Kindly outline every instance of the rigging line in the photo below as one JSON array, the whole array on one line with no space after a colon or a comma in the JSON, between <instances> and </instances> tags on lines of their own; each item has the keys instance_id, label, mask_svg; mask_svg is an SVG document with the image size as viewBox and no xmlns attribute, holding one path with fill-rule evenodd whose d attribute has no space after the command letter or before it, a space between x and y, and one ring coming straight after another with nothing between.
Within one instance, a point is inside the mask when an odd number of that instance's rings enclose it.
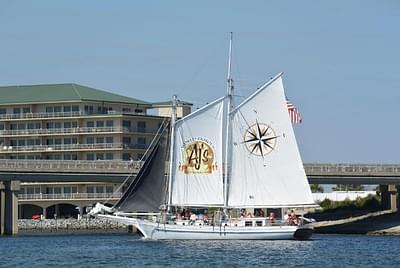
<instances>
[{"instance_id":1,"label":"rigging line","mask_svg":"<svg viewBox=\"0 0 400 268\"><path fill-rule=\"evenodd\" d=\"M164 118L157 131L156 134L149 145L141 159L138 161L142 162L145 157L148 153L154 142L157 136L159 135L160 131L160 130L164 125L167 120L167 118ZM111 196L104 201L104 203L106 203L122 188L128 181L132 176L134 172L134 170L131 171L131 172L126 178L117 188L111 195Z\"/></svg>"},{"instance_id":2,"label":"rigging line","mask_svg":"<svg viewBox=\"0 0 400 268\"><path fill-rule=\"evenodd\" d=\"M178 95L182 95L183 93L190 92L192 88L188 86L193 84L202 72L210 68L205 68L207 67L215 65L215 59L217 59L217 54L218 56L220 52L219 48L222 47L222 42L225 42L225 40L221 40L220 45L211 50L211 53L207 54L203 54L203 56L206 55L211 55L208 57L203 57L201 64L197 65L197 67L194 71L192 76L186 81L184 81L180 84L182 85L176 94Z\"/></svg>"},{"instance_id":3,"label":"rigging line","mask_svg":"<svg viewBox=\"0 0 400 268\"><path fill-rule=\"evenodd\" d=\"M161 135L163 131L164 131L167 126L164 122L165 120L164 120L162 125L161 125L151 144L157 139L158 141L161 137ZM119 189L126 183L128 178L132 176L133 172L133 170L131 173L125 181L118 187ZM135 178L134 180L132 180L128 187L128 191L132 184L136 182ZM147 155L147 153L151 147L150 145L146 152ZM123 203L127 200L125 200L121 203ZM114 204L113 209L115 206Z\"/></svg>"}]
</instances>

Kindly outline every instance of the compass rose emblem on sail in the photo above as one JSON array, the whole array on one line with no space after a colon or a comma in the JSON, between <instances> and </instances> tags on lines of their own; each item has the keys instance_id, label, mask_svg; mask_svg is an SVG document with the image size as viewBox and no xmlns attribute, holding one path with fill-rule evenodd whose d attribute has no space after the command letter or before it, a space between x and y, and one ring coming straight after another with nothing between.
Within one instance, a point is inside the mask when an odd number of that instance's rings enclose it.
<instances>
[{"instance_id":1,"label":"compass rose emblem on sail","mask_svg":"<svg viewBox=\"0 0 400 268\"><path fill-rule=\"evenodd\" d=\"M243 142L250 153L259 156L264 156L271 152L275 148L277 136L272 128L266 124L255 122L257 123L249 127L246 131L244 135L244 140Z\"/></svg>"},{"instance_id":2,"label":"compass rose emblem on sail","mask_svg":"<svg viewBox=\"0 0 400 268\"><path fill-rule=\"evenodd\" d=\"M211 145L206 142L202 140L196 140L189 143L185 144L183 151L183 163L180 163L179 170L186 174L207 174L213 173L213 171L217 170L217 165L215 159L214 151Z\"/></svg>"}]
</instances>

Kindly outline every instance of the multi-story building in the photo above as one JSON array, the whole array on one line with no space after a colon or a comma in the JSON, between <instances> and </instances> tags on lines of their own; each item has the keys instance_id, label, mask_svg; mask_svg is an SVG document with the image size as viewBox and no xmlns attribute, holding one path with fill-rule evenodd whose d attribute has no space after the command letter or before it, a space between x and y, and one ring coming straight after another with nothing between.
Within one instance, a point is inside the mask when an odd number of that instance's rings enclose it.
<instances>
[{"instance_id":1,"label":"multi-story building","mask_svg":"<svg viewBox=\"0 0 400 268\"><path fill-rule=\"evenodd\" d=\"M47 161L109 161L140 160L157 132L165 117L156 115L149 115L148 109L157 108L165 114L165 105L159 105L155 107L151 103L76 84L49 84L47 85L12 86L0 87L0 161L30 161L34 160ZM37 205L43 209L42 214L46 215L47 205L53 205L58 204L57 197L62 198L65 203L68 196L85 197L86 203L78 204L82 212L82 207L99 200L107 199L119 185L107 183L93 185L88 183L57 185L57 182L44 184L39 182L22 184L20 204ZM182 115L189 112L190 104L185 103L184 107L180 107ZM47 200L52 197L54 202L41 202L40 196L46 196ZM33 213L21 210L20 215L29 215ZM68 203L76 205L77 201Z\"/></svg>"}]
</instances>

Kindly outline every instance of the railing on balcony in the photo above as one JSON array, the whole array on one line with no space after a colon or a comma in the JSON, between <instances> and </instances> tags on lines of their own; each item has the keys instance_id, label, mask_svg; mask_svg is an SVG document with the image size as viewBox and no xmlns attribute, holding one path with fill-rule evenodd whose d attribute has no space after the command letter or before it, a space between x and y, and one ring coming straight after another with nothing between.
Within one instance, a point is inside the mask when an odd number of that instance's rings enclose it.
<instances>
[{"instance_id":1,"label":"railing on balcony","mask_svg":"<svg viewBox=\"0 0 400 268\"><path fill-rule=\"evenodd\" d=\"M67 128L31 129L9 130L0 130L0 135L5 136L29 135L38 135L59 134L63 135L68 134L84 134L91 133L89 134L98 133L134 133L149 134L153 134L157 133L157 129L151 129L147 128L146 131L136 128L114 127L79 127L75 128Z\"/></svg>"},{"instance_id":2,"label":"railing on balcony","mask_svg":"<svg viewBox=\"0 0 400 268\"><path fill-rule=\"evenodd\" d=\"M19 201L20 200L57 200L68 199L66 200L77 199L117 199L121 198L122 194L122 193L118 192L116 193L73 193L51 194L18 194Z\"/></svg>"},{"instance_id":3,"label":"railing on balcony","mask_svg":"<svg viewBox=\"0 0 400 268\"><path fill-rule=\"evenodd\" d=\"M137 172L140 168L143 162L139 161L135 161L131 164L127 161L105 160L33 160L18 160L0 159L0 171L14 171L26 172L30 171L53 172L87 172L91 173L96 172L102 172L125 173Z\"/></svg>"},{"instance_id":4,"label":"railing on balcony","mask_svg":"<svg viewBox=\"0 0 400 268\"><path fill-rule=\"evenodd\" d=\"M113 149L111 150L120 149L136 149L145 150L148 146L145 144L135 144L113 143L95 143L93 144L68 144L46 145L37 145L15 146L0 146L0 153L24 152L44 152L65 151L69 151L73 150L74 151L80 150Z\"/></svg>"},{"instance_id":5,"label":"railing on balcony","mask_svg":"<svg viewBox=\"0 0 400 268\"><path fill-rule=\"evenodd\" d=\"M121 143L97 143L95 144L71 144L49 145L42 145L20 146L4 146L0 148L0 153L3 152L40 152L65 151L63 150L82 150L105 149L121 149L125 146Z\"/></svg>"},{"instance_id":6,"label":"railing on balcony","mask_svg":"<svg viewBox=\"0 0 400 268\"><path fill-rule=\"evenodd\" d=\"M143 116L147 114L144 112L139 113L131 112L127 112L109 111L105 113L91 113L80 111L72 111L70 112L49 112L27 113L5 114L0 114L0 120L31 119L38 119L67 117L71 117L94 116L117 115L132 115L132 116L136 115Z\"/></svg>"}]
</instances>

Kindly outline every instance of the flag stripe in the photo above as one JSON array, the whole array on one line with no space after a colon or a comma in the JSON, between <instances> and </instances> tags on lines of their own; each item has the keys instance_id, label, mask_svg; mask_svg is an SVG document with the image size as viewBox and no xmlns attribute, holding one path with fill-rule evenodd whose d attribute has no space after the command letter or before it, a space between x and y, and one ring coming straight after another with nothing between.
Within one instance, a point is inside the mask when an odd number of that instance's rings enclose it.
<instances>
[{"instance_id":1,"label":"flag stripe","mask_svg":"<svg viewBox=\"0 0 400 268\"><path fill-rule=\"evenodd\" d=\"M287 106L289 114L292 124L300 124L302 121L300 114L297 109L294 105L294 104L287 100Z\"/></svg>"}]
</instances>

